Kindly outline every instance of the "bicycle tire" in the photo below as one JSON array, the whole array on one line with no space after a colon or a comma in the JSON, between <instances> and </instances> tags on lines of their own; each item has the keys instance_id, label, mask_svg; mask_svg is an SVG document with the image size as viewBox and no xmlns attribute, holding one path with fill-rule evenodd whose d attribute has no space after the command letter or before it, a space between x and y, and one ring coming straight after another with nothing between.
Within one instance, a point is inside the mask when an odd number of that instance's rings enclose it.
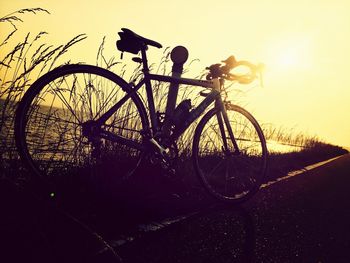
<instances>
[{"instance_id":1,"label":"bicycle tire","mask_svg":"<svg viewBox=\"0 0 350 263\"><path fill-rule=\"evenodd\" d=\"M225 132L228 142L230 153L225 153L221 133L219 129L217 114L219 110L215 108L209 111L201 120L196 129L193 141L193 160L196 173L205 188L212 196L221 201L232 203L240 203L252 197L259 189L262 183L266 173L268 153L264 136L262 131L258 123L252 115L242 108L236 105L228 104L226 108L230 123L237 143L240 150L240 154L233 154L233 144L230 140L225 126Z\"/></svg>"},{"instance_id":2,"label":"bicycle tire","mask_svg":"<svg viewBox=\"0 0 350 263\"><path fill-rule=\"evenodd\" d=\"M79 64L72 64L59 67L47 73L34 82L24 95L17 108L15 119L15 141L20 156L25 165L33 174L46 179L71 175L78 175L83 176L94 171L100 174L108 172L122 175L123 172L127 173L126 167L131 167L133 159L136 164L139 160L140 151L128 149L127 145L116 144L104 139L97 139L93 141L84 137L82 130L82 123L95 119L103 114L122 96L131 92L131 87L119 76L107 70L95 66ZM142 142L141 130L148 125L148 121L145 109L140 99L136 93L132 93L132 97L108 119L104 125L104 129L122 136Z\"/></svg>"}]
</instances>

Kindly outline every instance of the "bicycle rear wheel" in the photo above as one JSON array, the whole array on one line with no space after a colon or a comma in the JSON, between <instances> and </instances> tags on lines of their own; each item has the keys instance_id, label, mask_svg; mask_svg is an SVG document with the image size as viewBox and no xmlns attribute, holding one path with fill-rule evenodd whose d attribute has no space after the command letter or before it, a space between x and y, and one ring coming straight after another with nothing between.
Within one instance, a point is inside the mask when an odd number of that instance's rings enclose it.
<instances>
[{"instance_id":1,"label":"bicycle rear wheel","mask_svg":"<svg viewBox=\"0 0 350 263\"><path fill-rule=\"evenodd\" d=\"M237 144L240 152L235 152L234 144L229 135L227 125L223 124L223 131L220 128L220 119L223 120L221 112L217 109L213 109L206 114L197 126L194 137L193 144L193 158L195 170L201 181L208 192L216 198L222 201L233 203L241 202L249 198L258 191L266 172L267 162L267 150L265 140L261 129L254 117L242 108L238 106L228 104L226 108L230 124ZM223 133L226 139L223 138Z\"/></svg>"},{"instance_id":2,"label":"bicycle rear wheel","mask_svg":"<svg viewBox=\"0 0 350 263\"><path fill-rule=\"evenodd\" d=\"M95 121L123 97L131 91L129 85L120 77L109 71L98 67L86 65L67 65L58 68L42 76L30 87L22 99L16 112L15 127L16 144L20 155L25 164L36 174L47 179L71 175L79 175L83 176L94 172L101 175L107 172L123 175L136 165L139 159L140 151L122 144L99 138L99 131L90 130L88 136L83 126L90 121ZM147 123L144 107L138 96L134 94L118 109L112 115L100 128L136 142L142 142L141 130Z\"/></svg>"}]
</instances>

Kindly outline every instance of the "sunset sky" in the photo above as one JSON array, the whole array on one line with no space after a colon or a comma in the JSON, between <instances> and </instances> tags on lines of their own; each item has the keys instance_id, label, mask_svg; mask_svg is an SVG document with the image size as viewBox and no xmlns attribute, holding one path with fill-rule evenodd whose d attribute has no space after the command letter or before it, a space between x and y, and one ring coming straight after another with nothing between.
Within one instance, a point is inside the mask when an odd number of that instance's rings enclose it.
<instances>
[{"instance_id":1,"label":"sunset sky","mask_svg":"<svg viewBox=\"0 0 350 263\"><path fill-rule=\"evenodd\" d=\"M115 44L117 33L122 27L131 29L139 34L157 41L165 47L185 46L189 50L190 60L198 59L185 77L195 77L207 66L221 61L231 55L235 55L239 59L265 63L264 88L239 86L242 91L246 91L240 100L245 108L249 111L263 124L270 123L276 126L305 133L311 136L316 135L327 142L350 148L350 1L346 0L264 0L218 0L214 1L124 0L62 0L58 1L46 0L0 0L0 17L22 8L39 7L49 10L51 14L25 15L19 28L23 34L31 31L34 35L41 31L48 31L47 43L58 44L65 43L77 34L86 33L88 38L71 49L65 56L73 62L83 62L94 64L98 47L103 37L106 36L106 55L119 57ZM163 51L152 47L149 52L151 61L157 62ZM0 24L0 41L9 32L7 26ZM128 62L132 56L125 55L124 62Z\"/></svg>"}]
</instances>

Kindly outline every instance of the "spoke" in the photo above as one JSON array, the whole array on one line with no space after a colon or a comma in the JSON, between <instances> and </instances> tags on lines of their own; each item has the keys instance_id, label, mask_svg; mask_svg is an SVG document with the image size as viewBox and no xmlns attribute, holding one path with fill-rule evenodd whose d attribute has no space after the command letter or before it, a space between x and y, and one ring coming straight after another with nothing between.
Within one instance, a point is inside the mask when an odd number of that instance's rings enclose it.
<instances>
[{"instance_id":1,"label":"spoke","mask_svg":"<svg viewBox=\"0 0 350 263\"><path fill-rule=\"evenodd\" d=\"M79 107L79 104L83 107L85 100L83 94L84 94L84 90L81 86L79 81L78 76L77 77L75 73L74 76L74 85L75 87L74 92L76 93L78 89L78 95L75 94L75 95L73 99L73 105L76 105L76 108ZM80 112L81 118L83 121L84 119L84 113L83 108L80 109L80 110L78 109L79 114Z\"/></svg>"},{"instance_id":2,"label":"spoke","mask_svg":"<svg viewBox=\"0 0 350 263\"><path fill-rule=\"evenodd\" d=\"M132 112L127 115L124 115L124 117L117 120L119 121L116 122L111 122L115 125L126 122L127 121L135 118L136 117L137 117L138 112L136 110ZM135 114L135 116L130 116L133 114ZM113 124L108 124L111 125Z\"/></svg>"},{"instance_id":3,"label":"spoke","mask_svg":"<svg viewBox=\"0 0 350 263\"><path fill-rule=\"evenodd\" d=\"M235 176L232 176L231 179L235 179L234 183L236 187L235 186L236 191L235 189L236 194L234 195L241 195L245 190L246 189L244 185L243 180L246 176L242 170L241 168L241 171L238 171L238 169L237 158L230 158L229 163L230 161L230 166L231 166L234 172ZM240 189L242 188L237 185L243 186L243 189Z\"/></svg>"},{"instance_id":4,"label":"spoke","mask_svg":"<svg viewBox=\"0 0 350 263\"><path fill-rule=\"evenodd\" d=\"M242 134L248 126L248 123L242 125L244 126L243 129L242 128L241 132L238 137L240 138ZM240 124L240 126L241 126L241 125Z\"/></svg>"},{"instance_id":5,"label":"spoke","mask_svg":"<svg viewBox=\"0 0 350 263\"><path fill-rule=\"evenodd\" d=\"M243 152L249 149L255 148L255 147L262 151L262 148L260 142L259 144L257 143L243 147L240 145L241 147L241 151Z\"/></svg>"},{"instance_id":6,"label":"spoke","mask_svg":"<svg viewBox=\"0 0 350 263\"><path fill-rule=\"evenodd\" d=\"M213 144L211 145L217 145L217 141L216 143L213 138L215 136L211 136L211 132L210 134L208 130L209 129L213 130L216 135L217 135L216 137L216 139L218 135L219 136L218 132L212 127L215 125L210 125L206 130L204 135L203 133L203 139L205 135L208 134L208 136L207 136L209 141Z\"/></svg>"},{"instance_id":7,"label":"spoke","mask_svg":"<svg viewBox=\"0 0 350 263\"><path fill-rule=\"evenodd\" d=\"M115 90L114 95L113 92L109 93L108 97L106 98L104 103L103 104L100 108L100 109L96 114L96 116L100 116L99 115L112 100L114 96L115 95L120 91L116 88L115 87L116 92ZM112 95L113 93L113 96L110 95Z\"/></svg>"},{"instance_id":8,"label":"spoke","mask_svg":"<svg viewBox=\"0 0 350 263\"><path fill-rule=\"evenodd\" d=\"M257 160L252 160L252 158L241 158L240 161L245 162L243 163L247 164L247 168L248 166L251 167L256 167L257 165ZM258 160L262 159L262 156L257 158L260 159Z\"/></svg>"},{"instance_id":9,"label":"spoke","mask_svg":"<svg viewBox=\"0 0 350 263\"><path fill-rule=\"evenodd\" d=\"M208 175L209 176L211 176L216 169L217 171L217 169L225 160L226 159L221 159L217 165L212 169Z\"/></svg>"},{"instance_id":10,"label":"spoke","mask_svg":"<svg viewBox=\"0 0 350 263\"><path fill-rule=\"evenodd\" d=\"M85 75L84 73L83 78L84 76L85 89L87 96L87 98L85 98L86 102L85 103L89 104L88 110L89 110L91 120L92 119L94 119L92 109L92 90L94 87L92 83L91 77L91 73L90 75L89 73L87 78Z\"/></svg>"},{"instance_id":11,"label":"spoke","mask_svg":"<svg viewBox=\"0 0 350 263\"><path fill-rule=\"evenodd\" d=\"M132 129L121 127L110 125L104 124L104 126L108 128L108 127L111 128L117 128L121 130L130 131L138 133L142 133L141 132L140 130Z\"/></svg>"},{"instance_id":12,"label":"spoke","mask_svg":"<svg viewBox=\"0 0 350 263\"><path fill-rule=\"evenodd\" d=\"M65 158L63 159L66 161L70 161L68 160L72 157L70 156L75 156L78 150L82 144L82 142L83 141L79 140L79 143L75 145L75 147L70 151L69 155ZM73 153L74 151L74 155Z\"/></svg>"},{"instance_id":13,"label":"spoke","mask_svg":"<svg viewBox=\"0 0 350 263\"><path fill-rule=\"evenodd\" d=\"M60 98L63 103L67 108L68 109L69 109L71 113L76 119L79 123L80 123L80 122L79 118L78 118L69 104L64 97L64 96L59 90L59 88L55 87L57 88L59 92L57 93L55 89L53 89L56 95ZM60 96L61 94L62 98Z\"/></svg>"},{"instance_id":14,"label":"spoke","mask_svg":"<svg viewBox=\"0 0 350 263\"><path fill-rule=\"evenodd\" d=\"M34 114L37 115L44 117L48 117L48 119L52 119L54 121L58 121L62 123L66 123L71 124L80 125L79 123L71 121L61 118L57 117L53 115L49 115L45 113L38 112Z\"/></svg>"}]
</instances>

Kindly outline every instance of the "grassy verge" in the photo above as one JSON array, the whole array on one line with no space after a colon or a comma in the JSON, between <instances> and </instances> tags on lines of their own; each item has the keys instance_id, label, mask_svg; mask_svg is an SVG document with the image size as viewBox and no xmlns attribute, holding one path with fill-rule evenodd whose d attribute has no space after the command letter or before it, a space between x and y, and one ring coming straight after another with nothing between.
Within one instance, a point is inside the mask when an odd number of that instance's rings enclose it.
<instances>
[{"instance_id":1,"label":"grassy verge","mask_svg":"<svg viewBox=\"0 0 350 263\"><path fill-rule=\"evenodd\" d=\"M276 153L270 155L269 160L269 164L268 173L266 178L266 182L273 180L279 177L284 176L289 172L301 169L309 165L324 161L340 155L346 154L349 152L341 147L325 143L319 142L314 141L312 144L304 148L300 151L280 154Z\"/></svg>"}]
</instances>

